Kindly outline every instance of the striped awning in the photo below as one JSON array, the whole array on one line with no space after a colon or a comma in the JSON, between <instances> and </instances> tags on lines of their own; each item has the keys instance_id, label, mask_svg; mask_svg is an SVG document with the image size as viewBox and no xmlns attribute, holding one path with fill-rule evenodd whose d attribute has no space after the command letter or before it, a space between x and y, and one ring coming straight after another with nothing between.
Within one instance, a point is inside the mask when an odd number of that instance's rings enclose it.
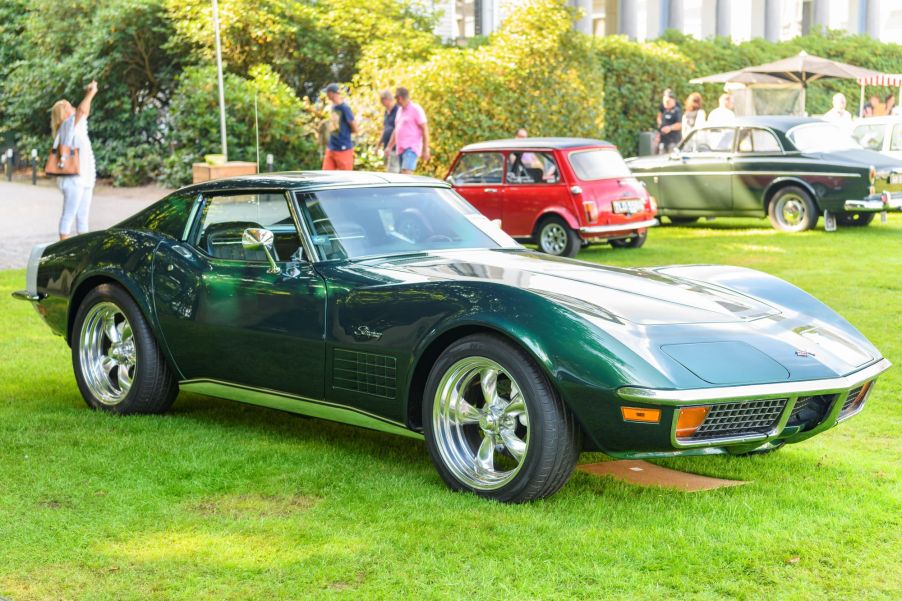
<instances>
[{"instance_id":1,"label":"striped awning","mask_svg":"<svg viewBox=\"0 0 902 601\"><path fill-rule=\"evenodd\" d=\"M902 74L879 74L858 78L859 85L868 85L881 86L898 87L902 86Z\"/></svg>"}]
</instances>

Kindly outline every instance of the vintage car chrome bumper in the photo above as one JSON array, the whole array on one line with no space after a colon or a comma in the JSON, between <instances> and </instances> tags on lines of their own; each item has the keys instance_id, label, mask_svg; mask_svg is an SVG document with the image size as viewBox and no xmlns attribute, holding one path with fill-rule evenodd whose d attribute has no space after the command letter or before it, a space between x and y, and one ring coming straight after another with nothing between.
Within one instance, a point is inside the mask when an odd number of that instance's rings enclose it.
<instances>
[{"instance_id":1,"label":"vintage car chrome bumper","mask_svg":"<svg viewBox=\"0 0 902 601\"><path fill-rule=\"evenodd\" d=\"M26 278L26 290L16 291L12 293L13 298L20 300L32 301L33 302L42 300L45 296L37 291L37 273L40 261L44 251L50 243L33 245L27 265Z\"/></svg>"},{"instance_id":2,"label":"vintage car chrome bumper","mask_svg":"<svg viewBox=\"0 0 902 601\"><path fill-rule=\"evenodd\" d=\"M889 193L885 191L883 194L869 197L865 199L857 200L846 200L843 207L845 211L854 212L871 212L894 211L902 210L902 192Z\"/></svg>"},{"instance_id":3,"label":"vintage car chrome bumper","mask_svg":"<svg viewBox=\"0 0 902 601\"><path fill-rule=\"evenodd\" d=\"M659 224L658 219L652 218L652 219L636 222L612 225L581 227L578 233L588 235L594 235L617 232L628 231L653 227Z\"/></svg>"},{"instance_id":4,"label":"vintage car chrome bumper","mask_svg":"<svg viewBox=\"0 0 902 601\"><path fill-rule=\"evenodd\" d=\"M793 442L801 441L832 427L861 411L877 377L892 365L886 358L844 377L806 381L679 390L667 390L627 387L617 390L618 396L625 401L674 407L670 435L672 447L679 450L708 447L743 446L754 448L777 439ZM713 416L713 421L728 424L728 428L737 424L759 422L763 416L772 416L768 424L755 430L718 436L715 423L711 433L699 438L676 436L680 409L685 407L710 407L708 416ZM813 398L824 404L823 412L808 429L788 423L798 402Z\"/></svg>"}]
</instances>

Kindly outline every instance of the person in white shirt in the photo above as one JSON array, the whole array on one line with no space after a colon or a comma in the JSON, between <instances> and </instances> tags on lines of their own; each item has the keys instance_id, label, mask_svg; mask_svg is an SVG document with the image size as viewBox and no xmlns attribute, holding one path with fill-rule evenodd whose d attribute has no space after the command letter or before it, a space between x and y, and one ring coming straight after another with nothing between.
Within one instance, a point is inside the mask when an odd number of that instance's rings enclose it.
<instances>
[{"instance_id":1,"label":"person in white shirt","mask_svg":"<svg viewBox=\"0 0 902 601\"><path fill-rule=\"evenodd\" d=\"M704 126L706 121L706 113L703 107L703 99L701 94L697 92L692 92L687 98L685 102L682 118L682 125L681 132L684 140L694 129Z\"/></svg>"},{"instance_id":2,"label":"person in white shirt","mask_svg":"<svg viewBox=\"0 0 902 601\"><path fill-rule=\"evenodd\" d=\"M95 161L88 133L87 122L93 98L97 92L97 81L92 81L85 89L85 95L77 109L67 100L61 100L55 103L51 110L51 131L54 138L54 149L61 145L79 149L79 173L75 175L61 176L57 178L57 184L63 195L63 209L59 224L59 236L61 241L69 237L74 223L78 234L86 233L89 229L88 220L91 201L96 180Z\"/></svg>"},{"instance_id":3,"label":"person in white shirt","mask_svg":"<svg viewBox=\"0 0 902 601\"><path fill-rule=\"evenodd\" d=\"M732 96L726 92L719 97L719 106L710 113L706 121L706 126L719 125L729 125L735 120L734 105Z\"/></svg>"},{"instance_id":4,"label":"person in white shirt","mask_svg":"<svg viewBox=\"0 0 902 601\"><path fill-rule=\"evenodd\" d=\"M842 93L838 93L833 96L833 108L825 113L822 118L827 121L839 124L851 124L852 118L851 114L846 109L847 102L845 97Z\"/></svg>"}]
</instances>

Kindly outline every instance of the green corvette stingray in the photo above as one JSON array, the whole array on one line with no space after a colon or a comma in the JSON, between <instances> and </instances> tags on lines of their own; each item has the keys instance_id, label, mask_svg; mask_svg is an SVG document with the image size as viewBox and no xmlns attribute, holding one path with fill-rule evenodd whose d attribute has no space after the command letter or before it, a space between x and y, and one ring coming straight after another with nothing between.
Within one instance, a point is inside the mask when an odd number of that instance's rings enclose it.
<instances>
[{"instance_id":1,"label":"green corvette stingray","mask_svg":"<svg viewBox=\"0 0 902 601\"><path fill-rule=\"evenodd\" d=\"M27 273L27 288L14 296L31 302L53 330L69 342L78 387L90 407L121 414L167 411L181 389L420 438L424 437L439 474L450 487L506 502L522 502L551 495L566 483L581 450L597 450L619 457L766 452L816 435L859 412L888 361L852 326L819 301L780 279L749 269L704 265L625 270L552 257L522 248L442 182L413 176L306 172L215 181L184 188L112 228L33 249Z\"/></svg>"}]
</instances>

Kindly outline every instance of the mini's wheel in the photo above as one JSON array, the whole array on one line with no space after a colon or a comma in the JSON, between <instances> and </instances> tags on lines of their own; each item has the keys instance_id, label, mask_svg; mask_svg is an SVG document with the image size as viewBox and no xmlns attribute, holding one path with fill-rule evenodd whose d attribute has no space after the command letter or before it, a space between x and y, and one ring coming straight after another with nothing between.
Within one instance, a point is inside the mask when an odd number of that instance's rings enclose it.
<instances>
[{"instance_id":1,"label":"mini's wheel","mask_svg":"<svg viewBox=\"0 0 902 601\"><path fill-rule=\"evenodd\" d=\"M78 308L71 337L73 367L79 388L89 407L122 414L163 412L170 407L178 392L177 380L166 362L149 326L134 300L121 287L111 284L101 284L88 293Z\"/></svg>"},{"instance_id":2,"label":"mini's wheel","mask_svg":"<svg viewBox=\"0 0 902 601\"><path fill-rule=\"evenodd\" d=\"M537 244L542 252L556 256L575 257L581 247L582 241L578 234L561 218L552 216L544 220L539 227L537 234Z\"/></svg>"},{"instance_id":3,"label":"mini's wheel","mask_svg":"<svg viewBox=\"0 0 902 601\"><path fill-rule=\"evenodd\" d=\"M698 221L700 217L681 217L673 216L668 218L671 224L676 225L686 225L694 223Z\"/></svg>"},{"instance_id":4,"label":"mini's wheel","mask_svg":"<svg viewBox=\"0 0 902 601\"><path fill-rule=\"evenodd\" d=\"M459 340L446 349L432 368L425 387L423 403L423 423L430 455L441 477L452 490L473 492L481 496L504 502L525 502L549 496L563 486L573 469L578 455L578 431L573 417L552 388L544 374L526 353L508 341L494 335L476 334Z\"/></svg>"},{"instance_id":5,"label":"mini's wheel","mask_svg":"<svg viewBox=\"0 0 902 601\"><path fill-rule=\"evenodd\" d=\"M647 232L641 233L633 233L629 238L609 240L609 244L614 248L639 248L643 246L647 239Z\"/></svg>"},{"instance_id":6,"label":"mini's wheel","mask_svg":"<svg viewBox=\"0 0 902 601\"><path fill-rule=\"evenodd\" d=\"M873 220L875 216L875 213L839 213L836 215L837 223L842 226L861 227L868 226Z\"/></svg>"},{"instance_id":7,"label":"mini's wheel","mask_svg":"<svg viewBox=\"0 0 902 601\"><path fill-rule=\"evenodd\" d=\"M815 227L819 218L818 208L807 191L795 186L791 186L781 189L775 194L768 206L768 213L772 226L776 229L788 232L798 232L808 230Z\"/></svg>"}]
</instances>

